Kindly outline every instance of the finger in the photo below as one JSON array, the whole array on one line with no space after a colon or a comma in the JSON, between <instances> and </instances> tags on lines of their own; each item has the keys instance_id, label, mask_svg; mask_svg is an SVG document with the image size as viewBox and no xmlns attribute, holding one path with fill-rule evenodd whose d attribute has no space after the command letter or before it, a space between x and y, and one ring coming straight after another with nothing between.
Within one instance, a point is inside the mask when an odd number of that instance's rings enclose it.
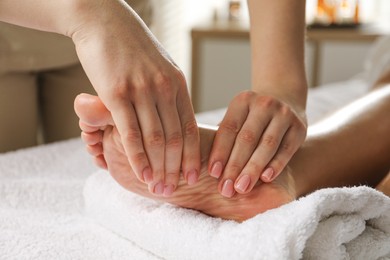
<instances>
[{"instance_id":1,"label":"finger","mask_svg":"<svg viewBox=\"0 0 390 260\"><path fill-rule=\"evenodd\" d=\"M152 185L150 185L150 191L158 195L162 195L164 188L164 180L165 146L165 136L157 109L154 102L151 98L136 94L135 99L135 104L136 112L142 134L143 144L152 169L153 177Z\"/></svg>"},{"instance_id":2,"label":"finger","mask_svg":"<svg viewBox=\"0 0 390 260\"><path fill-rule=\"evenodd\" d=\"M258 147L257 147L235 183L235 188L238 193L244 194L250 192L259 179L260 175L264 172L266 165L269 163L276 153L284 136L288 129L289 125L289 121L278 117L274 117L269 124L262 135L259 142Z\"/></svg>"},{"instance_id":3,"label":"finger","mask_svg":"<svg viewBox=\"0 0 390 260\"><path fill-rule=\"evenodd\" d=\"M165 100L169 103L158 105L159 113L162 124L164 129L165 137L165 187L164 196L170 196L176 188L179 181L180 173L180 168L182 157L183 143L183 139L181 127L178 113L176 103L168 100Z\"/></svg>"},{"instance_id":4,"label":"finger","mask_svg":"<svg viewBox=\"0 0 390 260\"><path fill-rule=\"evenodd\" d=\"M271 182L276 179L287 165L290 160L295 153L303 142L305 138L305 132L294 129L297 128L293 126L288 130L283 139L276 154L268 165L266 170L261 176L261 180L264 182Z\"/></svg>"},{"instance_id":5,"label":"finger","mask_svg":"<svg viewBox=\"0 0 390 260\"><path fill-rule=\"evenodd\" d=\"M90 145L94 145L98 143L102 143L103 141L103 136L104 132L99 130L91 133L83 132L81 134L81 138L85 144Z\"/></svg>"},{"instance_id":6,"label":"finger","mask_svg":"<svg viewBox=\"0 0 390 260\"><path fill-rule=\"evenodd\" d=\"M91 155L93 156L97 156L103 154L103 148L102 143L97 143L99 144L91 145L86 145L87 152Z\"/></svg>"},{"instance_id":7,"label":"finger","mask_svg":"<svg viewBox=\"0 0 390 260\"><path fill-rule=\"evenodd\" d=\"M201 159L200 148L200 139L198 127L194 114L190 99L186 88L179 93L177 100L178 108L180 119L183 137L183 148L182 169L185 179L189 185L195 184L198 180L200 172L200 163Z\"/></svg>"},{"instance_id":8,"label":"finger","mask_svg":"<svg viewBox=\"0 0 390 260\"><path fill-rule=\"evenodd\" d=\"M219 188L222 195L227 196L232 192L223 189L223 184L227 181L225 180L230 180L234 183L237 178L244 168L247 163L251 157L256 148L258 147L259 141L264 130L265 130L272 119L272 115L268 113L263 113L256 111L252 111L248 116L244 124L241 129L237 135L236 139L229 158L223 173L220 183Z\"/></svg>"},{"instance_id":9,"label":"finger","mask_svg":"<svg viewBox=\"0 0 390 260\"><path fill-rule=\"evenodd\" d=\"M96 165L101 168L106 170L108 169L106 161L103 154L99 155L94 157L94 161L95 165Z\"/></svg>"},{"instance_id":10,"label":"finger","mask_svg":"<svg viewBox=\"0 0 390 260\"><path fill-rule=\"evenodd\" d=\"M237 136L249 113L249 109L247 103L241 102L236 102L234 99L229 106L227 111L218 129L215 137L210 155L209 163L208 168L209 173L212 177L219 178L222 174L229 158Z\"/></svg>"},{"instance_id":11,"label":"finger","mask_svg":"<svg viewBox=\"0 0 390 260\"><path fill-rule=\"evenodd\" d=\"M129 161L129 163L138 179L146 183L150 183L153 182L153 177L152 170L150 166L148 158L144 148L142 136L141 131L139 127L136 113L132 104L127 102L120 102L119 104L115 104L115 109L112 110L112 114L114 122L115 122L123 144L124 149Z\"/></svg>"}]
</instances>

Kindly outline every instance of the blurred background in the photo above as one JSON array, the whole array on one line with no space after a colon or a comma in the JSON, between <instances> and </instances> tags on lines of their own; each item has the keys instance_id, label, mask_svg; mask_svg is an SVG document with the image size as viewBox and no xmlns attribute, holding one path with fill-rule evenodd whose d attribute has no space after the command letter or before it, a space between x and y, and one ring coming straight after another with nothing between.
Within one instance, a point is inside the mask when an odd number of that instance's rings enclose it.
<instances>
[{"instance_id":1,"label":"blurred background","mask_svg":"<svg viewBox=\"0 0 390 260\"><path fill-rule=\"evenodd\" d=\"M154 19L152 30L184 72L191 87L195 109L199 112L226 106L228 101L239 91L250 87L250 52L248 30L249 30L246 0L237 1L221 0L154 0ZM363 71L365 57L371 45L377 38L390 32L390 1L386 0L307 0L306 19L308 25L306 51L306 67L309 86L313 87L332 82L345 80L357 75Z\"/></svg>"},{"instance_id":2,"label":"blurred background","mask_svg":"<svg viewBox=\"0 0 390 260\"><path fill-rule=\"evenodd\" d=\"M4 152L45 143L53 142L79 136L78 120L73 110L73 100L79 92L93 93L94 92L78 61L72 41L63 36L22 28L4 23L0 24L0 152ZM231 99L242 90L250 89L250 65L249 20L246 0L153 0L149 1L125 0L138 12L183 71L186 77L196 113L226 107ZM390 34L390 0L307 0L307 27L305 52L307 79L310 87L315 87L329 83L343 81L363 74L366 57L372 45L378 38Z\"/></svg>"}]
</instances>

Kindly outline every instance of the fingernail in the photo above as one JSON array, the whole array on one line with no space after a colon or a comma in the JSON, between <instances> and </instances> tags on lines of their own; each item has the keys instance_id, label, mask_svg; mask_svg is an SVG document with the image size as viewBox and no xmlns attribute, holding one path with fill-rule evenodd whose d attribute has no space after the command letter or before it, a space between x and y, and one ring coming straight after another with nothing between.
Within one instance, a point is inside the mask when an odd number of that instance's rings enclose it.
<instances>
[{"instance_id":1,"label":"fingernail","mask_svg":"<svg viewBox=\"0 0 390 260\"><path fill-rule=\"evenodd\" d=\"M243 175L239 180L235 186L236 190L237 190L243 193L246 192L246 191L250 184L251 180L251 178L247 175Z\"/></svg>"},{"instance_id":2,"label":"fingernail","mask_svg":"<svg viewBox=\"0 0 390 260\"><path fill-rule=\"evenodd\" d=\"M164 183L161 181L155 185L154 188L154 193L157 195L162 195L164 192Z\"/></svg>"},{"instance_id":3,"label":"fingernail","mask_svg":"<svg viewBox=\"0 0 390 260\"><path fill-rule=\"evenodd\" d=\"M189 185L191 185L195 184L198 180L198 175L196 170L194 169L190 171L187 175L187 181Z\"/></svg>"},{"instance_id":4,"label":"fingernail","mask_svg":"<svg viewBox=\"0 0 390 260\"><path fill-rule=\"evenodd\" d=\"M165 186L163 193L164 198L165 197L169 197L173 194L174 190L174 185L170 184L170 185Z\"/></svg>"},{"instance_id":5,"label":"fingernail","mask_svg":"<svg viewBox=\"0 0 390 260\"><path fill-rule=\"evenodd\" d=\"M272 181L273 173L274 175L274 170L271 168L267 168L262 174L262 180L265 181L269 182Z\"/></svg>"},{"instance_id":6,"label":"fingernail","mask_svg":"<svg viewBox=\"0 0 390 260\"><path fill-rule=\"evenodd\" d=\"M225 181L223 185L221 194L225 197L231 198L234 194L233 183L233 181L229 179Z\"/></svg>"},{"instance_id":7,"label":"fingernail","mask_svg":"<svg viewBox=\"0 0 390 260\"><path fill-rule=\"evenodd\" d=\"M143 171L142 173L143 177L145 183L151 183L153 180L153 175L151 169L148 167L146 167Z\"/></svg>"},{"instance_id":8,"label":"fingernail","mask_svg":"<svg viewBox=\"0 0 390 260\"><path fill-rule=\"evenodd\" d=\"M220 162L215 162L212 167L211 169L210 176L217 178L219 178L222 173L222 163Z\"/></svg>"}]
</instances>

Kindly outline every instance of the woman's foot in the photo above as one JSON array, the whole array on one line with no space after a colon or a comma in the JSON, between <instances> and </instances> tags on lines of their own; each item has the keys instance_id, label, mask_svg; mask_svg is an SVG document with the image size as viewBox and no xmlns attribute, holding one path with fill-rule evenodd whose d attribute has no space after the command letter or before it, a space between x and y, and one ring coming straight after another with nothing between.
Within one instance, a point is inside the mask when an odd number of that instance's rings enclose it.
<instances>
[{"instance_id":1,"label":"woman's foot","mask_svg":"<svg viewBox=\"0 0 390 260\"><path fill-rule=\"evenodd\" d=\"M84 131L83 138L86 143L91 154L96 158L97 164L103 167L107 166L110 173L117 182L126 189L142 196L169 203L183 207L198 210L211 216L242 221L252 217L269 209L275 208L294 200L296 196L294 181L291 174L291 169L287 168L274 182L268 184L258 183L250 194L236 194L231 198L224 198L218 191L218 180L209 176L207 172L207 161L215 133L213 129L200 127L202 162L201 174L197 183L189 186L181 175L178 186L173 193L174 187L149 187L137 179L127 159L117 130L113 123L110 113L101 102L98 97L82 94L77 97L75 104L75 109L80 119L80 125ZM154 194L149 191L154 191ZM166 196L157 195L162 194Z\"/></svg>"}]
</instances>

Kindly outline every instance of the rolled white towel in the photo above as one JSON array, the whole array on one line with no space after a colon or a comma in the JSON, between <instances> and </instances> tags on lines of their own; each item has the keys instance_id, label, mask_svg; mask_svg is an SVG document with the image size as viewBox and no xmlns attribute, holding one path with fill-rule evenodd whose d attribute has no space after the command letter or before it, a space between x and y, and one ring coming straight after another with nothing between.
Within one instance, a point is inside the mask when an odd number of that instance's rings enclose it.
<instances>
[{"instance_id":1,"label":"rolled white towel","mask_svg":"<svg viewBox=\"0 0 390 260\"><path fill-rule=\"evenodd\" d=\"M185 209L144 198L127 191L120 186L104 171L100 171L88 178L84 190L84 196L87 215L101 225L134 243L157 256L168 259L299 259L303 258L308 259L378 259L382 257L390 257L390 199L376 190L366 187L324 189L276 209L270 210L244 222L240 223L210 217L196 211Z\"/></svg>"}]
</instances>

